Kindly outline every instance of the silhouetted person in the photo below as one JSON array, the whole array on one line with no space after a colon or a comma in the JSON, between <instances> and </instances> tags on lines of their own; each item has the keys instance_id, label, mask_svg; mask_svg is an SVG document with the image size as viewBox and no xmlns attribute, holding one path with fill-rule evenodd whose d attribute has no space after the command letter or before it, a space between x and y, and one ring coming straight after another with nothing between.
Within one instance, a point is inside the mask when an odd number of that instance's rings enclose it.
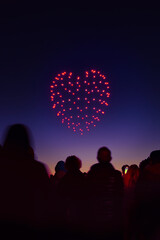
<instances>
[{"instance_id":1,"label":"silhouetted person","mask_svg":"<svg viewBox=\"0 0 160 240\"><path fill-rule=\"evenodd\" d=\"M111 155L111 151L107 147L103 147L98 150L97 157L98 163L93 165L90 169L87 176L88 196L88 201L87 210L89 216L87 220L90 226L89 227L92 232L96 234L104 236L109 237L109 239L121 239L122 235L122 228L121 223L123 222L122 215L123 186L123 180L120 171L115 170L113 166L110 162L112 158Z\"/></svg>"},{"instance_id":2,"label":"silhouetted person","mask_svg":"<svg viewBox=\"0 0 160 240\"><path fill-rule=\"evenodd\" d=\"M128 240L129 231L130 225L130 220L132 212L134 207L135 201L135 191L137 182L139 178L140 171L138 166L135 164L131 164L127 172L123 177L124 183L124 218L125 226L124 224L125 230L124 230L125 235L124 235L126 240Z\"/></svg>"},{"instance_id":3,"label":"silhouetted person","mask_svg":"<svg viewBox=\"0 0 160 240\"><path fill-rule=\"evenodd\" d=\"M38 229L47 227L49 215L48 214L49 212L48 206L49 188L49 179L48 174L44 165L34 159L34 153L33 149L31 145L29 131L27 127L21 124L15 124L8 127L4 141L3 145L1 161L0 162L0 221L7 229L6 233L12 232L10 231L9 227L13 227L14 230L20 232L21 228L26 228L35 231Z\"/></svg>"},{"instance_id":4,"label":"silhouetted person","mask_svg":"<svg viewBox=\"0 0 160 240\"><path fill-rule=\"evenodd\" d=\"M65 169L66 167L67 171L65 175L60 182L59 187L59 192L60 196L64 199L65 203L64 203L66 208L65 212L66 216L66 223L70 230L71 229L75 230L77 229L81 229L81 225L82 221L81 217L83 204L83 197L84 179L84 175L80 170L82 164L81 160L77 157L73 155L66 158L65 165Z\"/></svg>"},{"instance_id":5,"label":"silhouetted person","mask_svg":"<svg viewBox=\"0 0 160 240\"><path fill-rule=\"evenodd\" d=\"M160 239L160 184L160 150L152 151L148 159L148 163L145 168L141 171L140 170L140 175L137 183L136 192L135 207L133 212L132 225L132 229L131 236L134 236L135 239L145 239L149 240L156 239Z\"/></svg>"},{"instance_id":6,"label":"silhouetted person","mask_svg":"<svg viewBox=\"0 0 160 240\"><path fill-rule=\"evenodd\" d=\"M59 183L59 181L63 178L66 173L67 169L66 171L65 164L65 162L61 160L62 161L58 161L55 167L55 174L50 176L50 180L51 180L52 187L56 188Z\"/></svg>"}]
</instances>

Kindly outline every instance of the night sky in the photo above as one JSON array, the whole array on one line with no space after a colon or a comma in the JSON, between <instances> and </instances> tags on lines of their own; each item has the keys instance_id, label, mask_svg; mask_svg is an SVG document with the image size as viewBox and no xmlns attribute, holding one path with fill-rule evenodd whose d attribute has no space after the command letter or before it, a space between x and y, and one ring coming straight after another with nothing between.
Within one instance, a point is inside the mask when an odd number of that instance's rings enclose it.
<instances>
[{"instance_id":1,"label":"night sky","mask_svg":"<svg viewBox=\"0 0 160 240\"><path fill-rule=\"evenodd\" d=\"M155 6L133 6L111 5L106 6L86 5L53 4L47 5L21 4L17 2L11 3L2 3L0 9L0 124L1 144L3 144L4 133L7 126L16 123L23 123L31 129L36 158L48 166L53 174L56 163L60 160L65 160L68 155L76 155L83 161L81 170L87 172L92 164L97 162L96 158L97 150L102 146L106 146L112 151L112 162L115 167L120 170L123 164L139 164L143 160L147 158L152 150L160 149L160 10ZM110 87L110 102L105 114L95 128L83 136L76 134L61 123L52 107L50 99L50 87L52 79L59 73L65 71L80 74L89 69L96 69L108 76Z\"/></svg>"}]
</instances>

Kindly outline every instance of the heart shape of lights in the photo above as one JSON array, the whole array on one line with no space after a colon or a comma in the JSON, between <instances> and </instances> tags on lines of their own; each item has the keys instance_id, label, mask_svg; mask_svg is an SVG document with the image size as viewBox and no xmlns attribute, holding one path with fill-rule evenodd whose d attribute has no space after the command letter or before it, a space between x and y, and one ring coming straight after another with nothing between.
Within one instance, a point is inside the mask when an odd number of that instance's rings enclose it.
<instances>
[{"instance_id":1,"label":"heart shape of lights","mask_svg":"<svg viewBox=\"0 0 160 240\"><path fill-rule=\"evenodd\" d=\"M99 122L101 115L105 114L105 109L108 105L108 98L110 97L109 88L109 83L105 75L99 72L101 71L91 70L89 71L85 71L81 76L77 76L70 72L69 73L65 72L56 75L50 87L52 107L56 112L58 117L60 118L62 123L67 125L67 127L71 129L75 132L79 132L82 136L84 132L89 132L91 128L96 126L96 122Z\"/></svg>"}]
</instances>

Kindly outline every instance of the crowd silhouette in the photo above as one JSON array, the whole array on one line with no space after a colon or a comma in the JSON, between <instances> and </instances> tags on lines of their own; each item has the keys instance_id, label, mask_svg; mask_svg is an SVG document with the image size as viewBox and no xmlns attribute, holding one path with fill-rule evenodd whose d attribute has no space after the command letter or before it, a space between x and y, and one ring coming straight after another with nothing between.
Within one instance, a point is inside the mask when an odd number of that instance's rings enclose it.
<instances>
[{"instance_id":1,"label":"crowd silhouette","mask_svg":"<svg viewBox=\"0 0 160 240\"><path fill-rule=\"evenodd\" d=\"M48 173L46 165L36 160L33 147L31 143L31 135L29 130L24 124L14 124L7 128L3 143L0 146L0 234L4 236L3 239L10 239L15 237L21 239L107 239L111 240L115 239L122 240L156 240L160 239L160 150L154 150L147 159L140 161L139 166L135 164L122 166L122 171L116 170L111 162L112 159L111 152L107 147L103 146L97 149L97 163L91 166L88 172L84 173L80 170L82 166L82 161L76 156L67 156L65 160L57 161L54 175Z\"/></svg>"}]
</instances>

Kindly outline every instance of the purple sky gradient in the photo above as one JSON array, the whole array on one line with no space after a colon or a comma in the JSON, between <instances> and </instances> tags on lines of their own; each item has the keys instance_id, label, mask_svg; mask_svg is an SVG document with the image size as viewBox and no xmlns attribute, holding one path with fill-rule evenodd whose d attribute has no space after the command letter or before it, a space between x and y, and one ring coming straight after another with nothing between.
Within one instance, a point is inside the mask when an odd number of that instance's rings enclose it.
<instances>
[{"instance_id":1,"label":"purple sky gradient","mask_svg":"<svg viewBox=\"0 0 160 240\"><path fill-rule=\"evenodd\" d=\"M16 8L16 5L8 5L7 3L2 6L1 22L0 57L0 77L1 81L0 92L0 123L1 145L3 141L3 135L7 126L14 123L23 123L29 127L33 136L35 154L37 158L48 166L53 173L56 163L60 160L65 160L68 155L77 155L82 161L82 171L88 171L91 165L96 162L97 149L106 145L112 152L112 163L119 170L123 164L136 164L148 157L151 151L160 148L160 80L160 50L159 13L157 9L149 7L144 8L111 6L107 9L94 7L79 9L75 7L65 7L41 8L36 12L31 8ZM111 91L110 104L105 114L95 128L86 135L82 136L75 134L64 125L63 126L52 109L50 99L50 86L51 80L56 73L64 71L82 72L90 68L97 69L108 75Z\"/></svg>"}]
</instances>

